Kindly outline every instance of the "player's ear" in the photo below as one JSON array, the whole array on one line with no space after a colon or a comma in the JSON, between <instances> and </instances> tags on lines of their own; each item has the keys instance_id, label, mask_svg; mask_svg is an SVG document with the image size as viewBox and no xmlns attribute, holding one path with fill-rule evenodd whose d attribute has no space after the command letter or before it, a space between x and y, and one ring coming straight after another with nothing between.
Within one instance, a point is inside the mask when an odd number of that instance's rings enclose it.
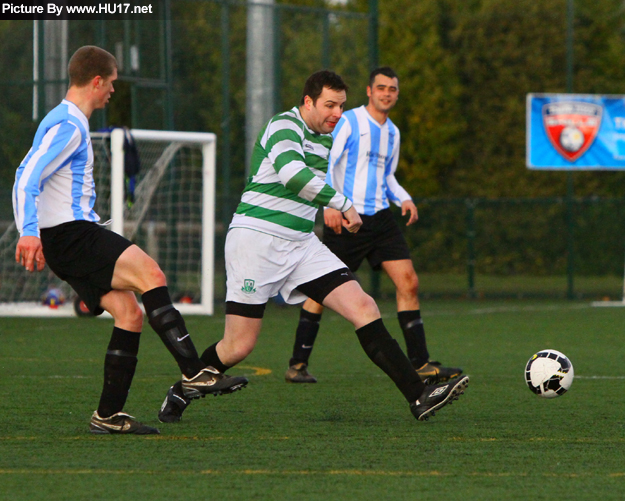
<instances>
[{"instance_id":1,"label":"player's ear","mask_svg":"<svg viewBox=\"0 0 625 501\"><path fill-rule=\"evenodd\" d=\"M367 97L371 97L372 93L371 92L371 86L367 86L366 90L367 94Z\"/></svg>"},{"instance_id":2,"label":"player's ear","mask_svg":"<svg viewBox=\"0 0 625 501\"><path fill-rule=\"evenodd\" d=\"M304 99L304 105L306 109L310 111L314 105L313 102L312 98L310 96L306 95Z\"/></svg>"}]
</instances>

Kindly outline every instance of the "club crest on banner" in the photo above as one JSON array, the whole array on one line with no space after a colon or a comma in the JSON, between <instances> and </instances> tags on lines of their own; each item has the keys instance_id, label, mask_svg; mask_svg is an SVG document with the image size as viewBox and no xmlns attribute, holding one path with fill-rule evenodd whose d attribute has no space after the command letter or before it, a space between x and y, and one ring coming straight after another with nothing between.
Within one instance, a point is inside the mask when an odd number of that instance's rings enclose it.
<instances>
[{"instance_id":1,"label":"club crest on banner","mask_svg":"<svg viewBox=\"0 0 625 501\"><path fill-rule=\"evenodd\" d=\"M545 104L542 110L543 122L547 136L556 151L568 161L573 162L582 156L593 143L598 133L603 113L603 107L598 104L583 102L569 101L565 102L556 102Z\"/></svg>"}]
</instances>

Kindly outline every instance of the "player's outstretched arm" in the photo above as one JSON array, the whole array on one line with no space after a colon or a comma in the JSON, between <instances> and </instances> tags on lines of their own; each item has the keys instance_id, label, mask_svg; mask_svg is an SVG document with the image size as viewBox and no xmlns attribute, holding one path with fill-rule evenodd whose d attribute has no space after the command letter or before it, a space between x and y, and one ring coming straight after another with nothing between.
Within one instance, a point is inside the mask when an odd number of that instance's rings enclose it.
<instances>
[{"instance_id":1,"label":"player's outstretched arm","mask_svg":"<svg viewBox=\"0 0 625 501\"><path fill-rule=\"evenodd\" d=\"M16 248L16 262L22 265L29 272L35 271L35 262L37 271L42 271L45 265L45 260L40 239L34 236L22 236L18 241Z\"/></svg>"},{"instance_id":2,"label":"player's outstretched arm","mask_svg":"<svg viewBox=\"0 0 625 501\"><path fill-rule=\"evenodd\" d=\"M350 233L355 233L359 230L362 225L362 221L360 216L353 205L347 210L343 214L342 226L346 228Z\"/></svg>"},{"instance_id":3,"label":"player's outstretched arm","mask_svg":"<svg viewBox=\"0 0 625 501\"><path fill-rule=\"evenodd\" d=\"M410 216L406 226L410 226L418 221L418 211L416 206L412 200L407 200L403 202L401 207L402 211L402 216L406 215L409 210Z\"/></svg>"}]
</instances>

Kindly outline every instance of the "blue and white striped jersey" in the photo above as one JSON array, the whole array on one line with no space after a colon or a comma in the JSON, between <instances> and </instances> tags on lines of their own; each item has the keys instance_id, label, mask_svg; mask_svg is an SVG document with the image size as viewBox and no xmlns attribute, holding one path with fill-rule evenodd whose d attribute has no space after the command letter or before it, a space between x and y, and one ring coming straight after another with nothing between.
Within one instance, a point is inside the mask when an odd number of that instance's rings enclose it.
<instances>
[{"instance_id":1,"label":"blue and white striped jersey","mask_svg":"<svg viewBox=\"0 0 625 501\"><path fill-rule=\"evenodd\" d=\"M389 118L382 126L373 118L363 106L348 111L343 114L333 133L334 141L330 154L329 167L326 182L350 199L359 214L371 215L389 207L389 200L399 206L405 201L411 199L410 195L401 187L395 177L399 157L400 143L400 131Z\"/></svg>"},{"instance_id":2,"label":"blue and white striped jersey","mask_svg":"<svg viewBox=\"0 0 625 501\"><path fill-rule=\"evenodd\" d=\"M13 205L15 221L21 236L39 236L39 228L47 228L75 220L83 220L96 222L100 219L93 209L96 196L93 172L93 152L89 131L88 119L74 103L64 99L58 106L49 112L39 125L31 148L17 170L13 193Z\"/></svg>"}]
</instances>

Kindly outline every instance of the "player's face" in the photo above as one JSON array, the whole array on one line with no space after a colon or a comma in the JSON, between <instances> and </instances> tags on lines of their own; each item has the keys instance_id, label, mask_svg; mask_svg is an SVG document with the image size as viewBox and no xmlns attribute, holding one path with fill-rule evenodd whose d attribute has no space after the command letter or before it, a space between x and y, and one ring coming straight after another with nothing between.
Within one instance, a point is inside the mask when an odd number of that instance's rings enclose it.
<instances>
[{"instance_id":1,"label":"player's face","mask_svg":"<svg viewBox=\"0 0 625 501\"><path fill-rule=\"evenodd\" d=\"M305 97L305 106L308 112L308 116L307 125L315 132L324 134L328 134L333 131L342 115L345 101L346 103L346 93L344 90L338 91L325 87L313 105L311 97Z\"/></svg>"},{"instance_id":2,"label":"player's face","mask_svg":"<svg viewBox=\"0 0 625 501\"><path fill-rule=\"evenodd\" d=\"M391 78L381 74L377 74L372 85L367 87L367 94L369 98L369 104L373 106L377 111L384 113L388 113L395 105L398 99L399 89L397 78Z\"/></svg>"},{"instance_id":3,"label":"player's face","mask_svg":"<svg viewBox=\"0 0 625 501\"><path fill-rule=\"evenodd\" d=\"M113 82L117 79L117 71L115 68L112 73L107 79L101 78L97 82L95 91L97 99L97 104L96 108L104 108L108 102L112 93L114 92Z\"/></svg>"}]
</instances>

